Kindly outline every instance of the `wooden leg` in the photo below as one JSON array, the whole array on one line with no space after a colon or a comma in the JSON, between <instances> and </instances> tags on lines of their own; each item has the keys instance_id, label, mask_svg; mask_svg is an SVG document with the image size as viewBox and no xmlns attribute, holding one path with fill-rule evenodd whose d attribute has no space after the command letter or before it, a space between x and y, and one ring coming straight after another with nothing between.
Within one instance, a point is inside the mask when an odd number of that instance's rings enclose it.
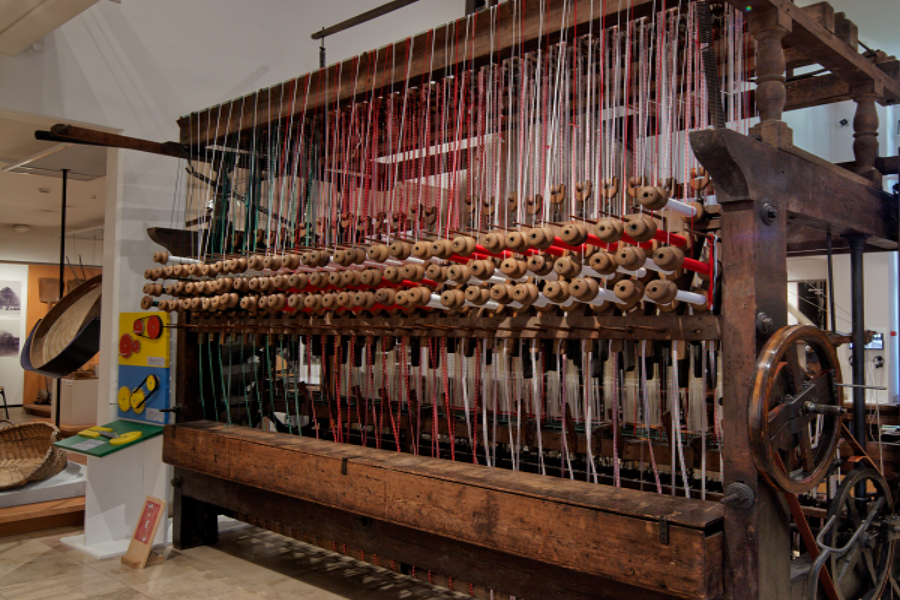
<instances>
[{"instance_id":1,"label":"wooden leg","mask_svg":"<svg viewBox=\"0 0 900 600\"><path fill-rule=\"evenodd\" d=\"M218 519L219 510L214 505L183 495L183 486L185 474L184 470L176 468L174 482L173 523L173 542L176 549L183 550L199 546L218 543Z\"/></svg>"}]
</instances>

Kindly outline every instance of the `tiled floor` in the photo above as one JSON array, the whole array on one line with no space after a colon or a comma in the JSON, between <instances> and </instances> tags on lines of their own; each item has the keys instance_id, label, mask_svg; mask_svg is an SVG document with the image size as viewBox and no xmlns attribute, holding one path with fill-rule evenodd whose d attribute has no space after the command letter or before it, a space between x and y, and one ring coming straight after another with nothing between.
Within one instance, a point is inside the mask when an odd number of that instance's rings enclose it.
<instances>
[{"instance_id":1,"label":"tiled floor","mask_svg":"<svg viewBox=\"0 0 900 600\"><path fill-rule=\"evenodd\" d=\"M410 599L460 600L469 596L451 592L393 572L256 528L250 528L224 534L216 547L202 547L180 552L172 550L164 563L138 571L125 567L118 558L98 560L61 544L60 538L80 533L80 528L61 528L53 530L0 538L0 600L34 600L56 598L63 600L123 600L152 598L162 600L237 599L292 599L327 600L352 599L381 600Z\"/></svg>"}]
</instances>

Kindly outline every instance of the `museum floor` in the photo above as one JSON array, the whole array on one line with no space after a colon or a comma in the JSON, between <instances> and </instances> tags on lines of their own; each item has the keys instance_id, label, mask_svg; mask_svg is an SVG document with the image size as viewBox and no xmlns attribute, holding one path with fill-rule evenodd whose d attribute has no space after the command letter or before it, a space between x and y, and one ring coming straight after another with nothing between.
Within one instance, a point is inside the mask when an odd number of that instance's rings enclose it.
<instances>
[{"instance_id":1,"label":"museum floor","mask_svg":"<svg viewBox=\"0 0 900 600\"><path fill-rule=\"evenodd\" d=\"M408 599L460 600L469 596L434 587L406 576L255 528L249 528L224 534L216 547L202 547L180 552L172 550L166 563L135 571L122 565L119 559L98 560L61 544L59 538L78 534L82 529L69 527L0 538L0 600L36 600L48 598L107 600L158 599L184 600L207 599L298 599L321 600L353 599L380 600Z\"/></svg>"}]
</instances>

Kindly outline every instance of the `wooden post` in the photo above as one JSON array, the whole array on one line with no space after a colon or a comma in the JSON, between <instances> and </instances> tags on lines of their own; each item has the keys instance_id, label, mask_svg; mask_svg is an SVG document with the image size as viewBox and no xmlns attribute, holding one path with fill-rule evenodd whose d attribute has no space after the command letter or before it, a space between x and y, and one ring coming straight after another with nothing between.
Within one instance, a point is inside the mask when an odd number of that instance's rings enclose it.
<instances>
[{"instance_id":1,"label":"wooden post","mask_svg":"<svg viewBox=\"0 0 900 600\"><path fill-rule=\"evenodd\" d=\"M749 31L758 43L756 103L760 114L761 122L750 129L750 134L759 136L765 142L780 148L787 149L792 146L792 130L781 119L786 100L785 79L786 63L782 40L792 29L792 20L788 14L776 9L760 13L751 14L748 20Z\"/></svg>"},{"instance_id":2,"label":"wooden post","mask_svg":"<svg viewBox=\"0 0 900 600\"><path fill-rule=\"evenodd\" d=\"M874 81L853 87L854 99L857 104L857 108L853 122L854 132L853 149L856 161L855 173L881 184L881 173L874 167L878 152L878 131L879 121L875 103L882 94L878 90Z\"/></svg>"},{"instance_id":3,"label":"wooden post","mask_svg":"<svg viewBox=\"0 0 900 600\"><path fill-rule=\"evenodd\" d=\"M218 518L219 510L212 505L190 497L183 494L184 474L182 468L174 468L173 487L173 544L176 549L183 550L204 545L215 544L218 540Z\"/></svg>"},{"instance_id":4,"label":"wooden post","mask_svg":"<svg viewBox=\"0 0 900 600\"><path fill-rule=\"evenodd\" d=\"M712 176L723 211L722 225L723 297L722 303L723 329L722 355L724 379L724 444L723 453L725 486L739 481L754 490L756 499L750 510L727 505L725 523L725 597L730 599L761 600L791 597L790 568L790 516L779 494L769 486L755 465L749 432L749 407L759 353L769 336L787 323L787 270L786 266L787 212L785 197L777 195L763 197L752 184L745 168L754 161L753 147L740 149L729 147L726 139L730 133L716 130L692 134L691 141L696 155Z\"/></svg>"}]
</instances>

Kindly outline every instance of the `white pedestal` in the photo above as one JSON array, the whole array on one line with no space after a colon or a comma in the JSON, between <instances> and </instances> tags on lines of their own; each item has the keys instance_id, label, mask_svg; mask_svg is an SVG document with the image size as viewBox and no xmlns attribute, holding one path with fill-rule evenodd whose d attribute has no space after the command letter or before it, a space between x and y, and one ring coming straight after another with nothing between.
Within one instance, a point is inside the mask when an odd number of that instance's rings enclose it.
<instances>
[{"instance_id":1,"label":"white pedestal","mask_svg":"<svg viewBox=\"0 0 900 600\"><path fill-rule=\"evenodd\" d=\"M96 423L99 384L99 379L72 380L63 378L61 382L60 407L60 423L67 425L79 425ZM51 422L55 422L56 402L51 402Z\"/></svg>"},{"instance_id":2,"label":"white pedestal","mask_svg":"<svg viewBox=\"0 0 900 600\"><path fill-rule=\"evenodd\" d=\"M66 468L56 475L43 481L30 483L22 487L0 493L0 508L30 504L77 497L85 494L86 482L86 466L73 462L68 462Z\"/></svg>"},{"instance_id":3,"label":"white pedestal","mask_svg":"<svg viewBox=\"0 0 900 600\"><path fill-rule=\"evenodd\" d=\"M128 447L102 458L88 457L88 474L87 478L84 535L63 539L64 543L85 551L98 558L120 555L125 553L147 495L169 500L168 493L171 468L161 461L163 437L160 435ZM170 541L168 528L160 526L154 541L154 545L164 545Z\"/></svg>"}]
</instances>

